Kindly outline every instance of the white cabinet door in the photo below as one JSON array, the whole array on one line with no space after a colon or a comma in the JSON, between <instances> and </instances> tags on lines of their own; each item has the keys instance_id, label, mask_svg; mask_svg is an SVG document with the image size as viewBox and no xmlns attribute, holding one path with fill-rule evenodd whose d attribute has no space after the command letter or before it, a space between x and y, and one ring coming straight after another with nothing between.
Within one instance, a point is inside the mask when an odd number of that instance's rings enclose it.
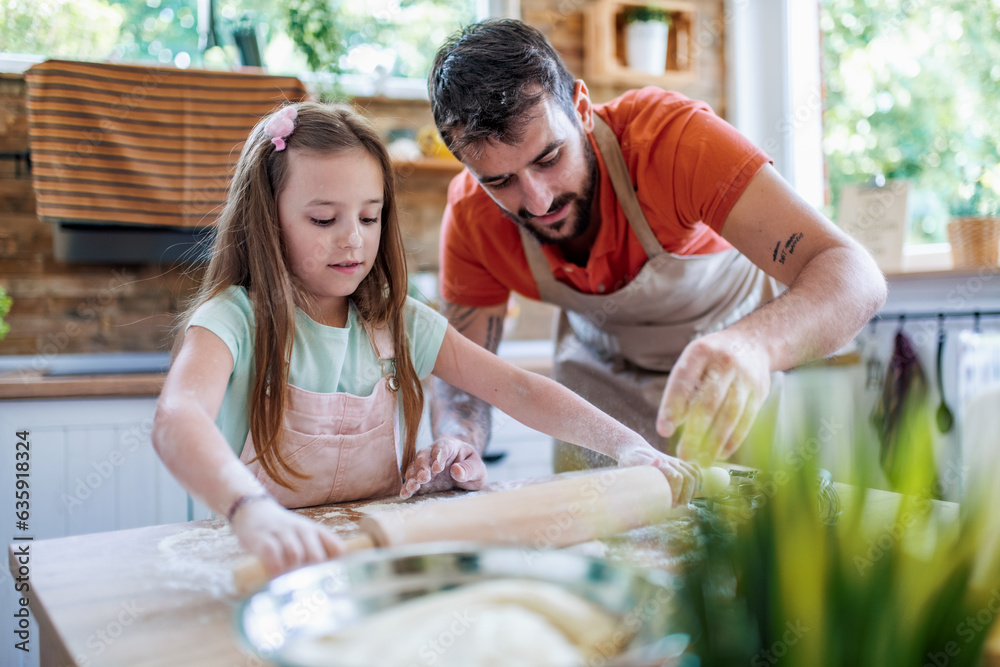
<instances>
[{"instance_id":1,"label":"white cabinet door","mask_svg":"<svg viewBox=\"0 0 1000 667\"><path fill-rule=\"evenodd\" d=\"M5 546L18 537L31 537L38 540L208 518L208 510L191 502L182 487L173 479L154 451L150 439L155 397L0 401L0 518L0 538ZM19 529L15 515L18 433L27 434L30 514L25 530ZM31 667L38 664L38 631L33 622L29 629L31 653L16 649L12 640L0 643L0 665ZM5 555L0 580L0 609L14 611L20 594L15 591ZM11 639L17 620L5 612L0 633Z\"/></svg>"},{"instance_id":2,"label":"white cabinet door","mask_svg":"<svg viewBox=\"0 0 1000 667\"><path fill-rule=\"evenodd\" d=\"M204 517L189 516L188 496L162 464L152 448L150 437L156 398L112 398L8 401L0 402L0 436L8 441L7 454L0 461L0 487L13 508L14 462L13 446L16 432L28 432L30 441L31 507L30 534L39 539L132 528Z\"/></svg>"}]
</instances>

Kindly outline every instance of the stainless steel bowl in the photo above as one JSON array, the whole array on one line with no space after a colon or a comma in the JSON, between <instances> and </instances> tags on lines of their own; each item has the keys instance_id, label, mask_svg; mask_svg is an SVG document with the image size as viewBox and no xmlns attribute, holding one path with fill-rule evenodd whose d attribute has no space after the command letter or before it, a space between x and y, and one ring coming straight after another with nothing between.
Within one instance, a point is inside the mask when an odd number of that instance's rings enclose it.
<instances>
[{"instance_id":1,"label":"stainless steel bowl","mask_svg":"<svg viewBox=\"0 0 1000 667\"><path fill-rule=\"evenodd\" d=\"M675 626L675 581L663 571L643 571L606 560L563 551L543 551L512 547L489 547L466 543L438 543L356 553L340 559L306 567L281 576L239 605L234 616L238 637L245 648L266 660L285 667L301 667L282 651L299 635L320 635L345 628L372 614L409 599L490 579L505 578L532 579L556 584L599 605L618 617L623 633L634 635L621 654L600 662L609 665L685 665L681 658L689 639ZM329 667L381 667L376 665L349 665L332 658Z\"/></svg>"}]
</instances>

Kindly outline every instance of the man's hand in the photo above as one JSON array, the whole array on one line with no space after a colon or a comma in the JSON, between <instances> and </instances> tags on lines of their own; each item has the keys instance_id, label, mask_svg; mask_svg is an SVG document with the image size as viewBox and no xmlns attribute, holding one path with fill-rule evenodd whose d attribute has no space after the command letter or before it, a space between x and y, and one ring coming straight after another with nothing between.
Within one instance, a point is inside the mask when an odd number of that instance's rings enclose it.
<instances>
[{"instance_id":1,"label":"man's hand","mask_svg":"<svg viewBox=\"0 0 1000 667\"><path fill-rule=\"evenodd\" d=\"M668 378L657 416L657 432L668 438L684 423L684 430L677 448L678 457L706 466L715 460L723 460L731 456L747 436L760 409L770 390L770 360L766 350L729 329L704 336L693 341L683 350Z\"/></svg>"},{"instance_id":2,"label":"man's hand","mask_svg":"<svg viewBox=\"0 0 1000 667\"><path fill-rule=\"evenodd\" d=\"M478 490L485 484L487 477L486 467L478 452L469 444L453 438L444 437L437 440L429 447L419 450L405 474L405 481L399 497L406 499L419 492L424 493L442 491L454 488L469 490Z\"/></svg>"}]
</instances>

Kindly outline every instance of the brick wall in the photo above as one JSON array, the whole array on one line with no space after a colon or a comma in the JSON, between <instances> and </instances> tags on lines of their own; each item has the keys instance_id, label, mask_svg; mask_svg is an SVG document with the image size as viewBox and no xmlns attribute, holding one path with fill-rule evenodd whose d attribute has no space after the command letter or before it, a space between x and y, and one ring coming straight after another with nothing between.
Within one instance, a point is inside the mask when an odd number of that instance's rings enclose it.
<instances>
[{"instance_id":1,"label":"brick wall","mask_svg":"<svg viewBox=\"0 0 1000 667\"><path fill-rule=\"evenodd\" d=\"M410 270L436 272L438 264L438 231L446 202L447 188L450 181L459 170L456 162L455 168L426 168L404 165L397 170L397 191L400 222L407 250ZM383 137L396 130L409 130L415 133L422 127L434 125L429 102L413 100L393 100L385 98L356 98L353 103L371 118Z\"/></svg>"},{"instance_id":2,"label":"brick wall","mask_svg":"<svg viewBox=\"0 0 1000 667\"><path fill-rule=\"evenodd\" d=\"M0 283L15 300L7 319L11 329L6 338L0 342L0 355L52 354L109 351L162 351L170 348L170 330L174 316L197 283L198 271L152 265L128 266L70 264L54 260L51 226L36 217L31 177L23 164L7 157L0 160ZM0 153L17 153L27 151L26 87L22 76L3 75L0 79Z\"/></svg>"},{"instance_id":3,"label":"brick wall","mask_svg":"<svg viewBox=\"0 0 1000 667\"><path fill-rule=\"evenodd\" d=\"M53 255L52 226L37 219L31 177L24 163L8 158L0 160L0 283L15 301L6 320L12 329L0 344L0 355L16 355L127 351L166 351L171 347L173 322L197 286L202 270L196 267L153 265L89 265L56 261ZM437 263L437 229L444 206L447 184L454 171L405 169L400 182L401 216L413 270L435 270ZM5 75L0 79L0 153L22 153L27 150L26 85L21 76ZM428 104L362 100L359 105L378 118L379 128L385 131L399 127L418 127L432 122Z\"/></svg>"}]
</instances>

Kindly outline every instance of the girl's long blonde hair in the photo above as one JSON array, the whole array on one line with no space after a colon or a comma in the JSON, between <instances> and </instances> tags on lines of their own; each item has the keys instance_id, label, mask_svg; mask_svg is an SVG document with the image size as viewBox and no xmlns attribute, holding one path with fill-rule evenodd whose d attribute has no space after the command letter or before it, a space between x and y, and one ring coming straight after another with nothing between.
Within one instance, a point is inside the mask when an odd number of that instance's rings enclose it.
<instances>
[{"instance_id":1,"label":"girl's long blonde hair","mask_svg":"<svg viewBox=\"0 0 1000 667\"><path fill-rule=\"evenodd\" d=\"M408 290L405 253L397 217L393 171L387 150L370 122L349 106L303 102L295 104L297 115L292 133L286 138L287 150L277 151L263 128L271 115L258 122L244 144L223 211L217 223L212 255L200 289L181 321L182 332L197 308L231 286L245 286L252 302L255 324L252 371L254 375L249 404L250 430L261 467L277 484L294 489L287 475L303 479L310 477L285 461L278 450L286 402L285 394L295 322L294 307L308 300L288 268L279 225L277 198L285 185L291 149L319 153L333 153L357 149L365 150L380 165L383 176L383 198L380 246L373 267L351 297L368 331L388 325L392 335L396 358L395 367L404 413L404 447L401 470L406 471L416 452L415 442L424 400L423 391L410 355L404 319L404 307Z\"/></svg>"}]
</instances>

